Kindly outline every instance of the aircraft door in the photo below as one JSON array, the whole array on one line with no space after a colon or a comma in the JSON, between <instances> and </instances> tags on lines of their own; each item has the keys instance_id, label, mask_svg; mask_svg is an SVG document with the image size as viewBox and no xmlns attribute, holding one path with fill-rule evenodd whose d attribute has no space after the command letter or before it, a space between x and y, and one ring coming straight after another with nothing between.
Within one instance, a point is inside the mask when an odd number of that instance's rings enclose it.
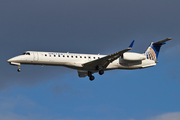
<instances>
[{"instance_id":1,"label":"aircraft door","mask_svg":"<svg viewBox=\"0 0 180 120\"><path fill-rule=\"evenodd\" d=\"M39 52L36 52L32 53L34 54L33 60L36 61L38 61L39 58L38 53Z\"/></svg>"}]
</instances>

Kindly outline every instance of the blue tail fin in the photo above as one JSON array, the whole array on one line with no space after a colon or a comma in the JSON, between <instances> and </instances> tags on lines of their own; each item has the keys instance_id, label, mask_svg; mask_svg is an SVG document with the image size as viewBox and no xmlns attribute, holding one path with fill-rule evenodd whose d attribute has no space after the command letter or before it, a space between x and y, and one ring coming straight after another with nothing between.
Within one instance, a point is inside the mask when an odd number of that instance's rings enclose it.
<instances>
[{"instance_id":1,"label":"blue tail fin","mask_svg":"<svg viewBox=\"0 0 180 120\"><path fill-rule=\"evenodd\" d=\"M168 38L166 39L165 39L155 43L151 43L151 44L147 49L144 54L147 56L147 59L154 60L156 63L157 61L158 56L161 46L167 43L164 42L171 40L173 38Z\"/></svg>"}]
</instances>

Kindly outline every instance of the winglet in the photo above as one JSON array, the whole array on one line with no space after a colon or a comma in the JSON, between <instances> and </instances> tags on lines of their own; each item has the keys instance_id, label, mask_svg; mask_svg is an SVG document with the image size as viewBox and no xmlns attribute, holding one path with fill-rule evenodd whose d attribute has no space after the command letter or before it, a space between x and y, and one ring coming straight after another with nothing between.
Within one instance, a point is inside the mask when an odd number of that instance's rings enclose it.
<instances>
[{"instance_id":1,"label":"winglet","mask_svg":"<svg viewBox=\"0 0 180 120\"><path fill-rule=\"evenodd\" d=\"M132 49L133 45L135 40L133 40L129 47L129 49Z\"/></svg>"}]
</instances>

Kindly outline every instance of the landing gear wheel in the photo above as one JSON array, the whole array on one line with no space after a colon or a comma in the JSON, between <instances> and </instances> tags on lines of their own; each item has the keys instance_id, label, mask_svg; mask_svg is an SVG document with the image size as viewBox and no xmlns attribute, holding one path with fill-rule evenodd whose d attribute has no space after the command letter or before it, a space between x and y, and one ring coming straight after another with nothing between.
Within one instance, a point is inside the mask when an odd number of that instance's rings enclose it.
<instances>
[{"instance_id":1,"label":"landing gear wheel","mask_svg":"<svg viewBox=\"0 0 180 120\"><path fill-rule=\"evenodd\" d=\"M89 78L92 82L95 78L94 76L90 76Z\"/></svg>"},{"instance_id":2,"label":"landing gear wheel","mask_svg":"<svg viewBox=\"0 0 180 120\"><path fill-rule=\"evenodd\" d=\"M103 69L102 71L101 69L99 72L100 75L103 75L104 73Z\"/></svg>"},{"instance_id":3,"label":"landing gear wheel","mask_svg":"<svg viewBox=\"0 0 180 120\"><path fill-rule=\"evenodd\" d=\"M19 72L22 70L19 68L16 70Z\"/></svg>"}]
</instances>

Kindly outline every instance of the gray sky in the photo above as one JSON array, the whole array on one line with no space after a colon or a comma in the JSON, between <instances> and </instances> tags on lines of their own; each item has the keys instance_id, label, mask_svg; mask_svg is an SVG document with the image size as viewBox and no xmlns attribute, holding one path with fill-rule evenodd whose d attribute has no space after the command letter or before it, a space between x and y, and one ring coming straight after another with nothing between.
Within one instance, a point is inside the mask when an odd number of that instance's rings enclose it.
<instances>
[{"instance_id":1,"label":"gray sky","mask_svg":"<svg viewBox=\"0 0 180 120\"><path fill-rule=\"evenodd\" d=\"M24 80L25 75L18 75L15 72L16 67L9 66L6 62L7 59L20 54L27 50L48 51L54 51L82 53L94 53L109 54L118 51L127 47L132 40L136 40L132 51L143 52L152 41L157 41L169 37L174 37L173 42L169 42L167 47L173 47L173 45L179 44L179 33L180 27L179 6L180 2L176 2L161 0L145 1L141 0L137 1L130 0L126 1L112 0L114 1L102 0L77 0L59 1L55 0L51 1L46 0L42 2L41 0L25 1L19 0L17 1L1 1L0 8L0 39L1 37L0 44L1 44L0 53L2 57L1 62L2 69L0 71L2 77L1 86L13 82L14 75L20 80L24 81L25 83L31 79L37 78L38 74L41 78L43 72L49 73L49 70L39 70L39 67L30 67L29 72L31 71L31 75L27 75L29 79ZM57 68L53 68L50 70L57 69L54 71L60 71L60 75L64 70ZM39 73L31 70L38 69Z\"/></svg>"}]
</instances>

